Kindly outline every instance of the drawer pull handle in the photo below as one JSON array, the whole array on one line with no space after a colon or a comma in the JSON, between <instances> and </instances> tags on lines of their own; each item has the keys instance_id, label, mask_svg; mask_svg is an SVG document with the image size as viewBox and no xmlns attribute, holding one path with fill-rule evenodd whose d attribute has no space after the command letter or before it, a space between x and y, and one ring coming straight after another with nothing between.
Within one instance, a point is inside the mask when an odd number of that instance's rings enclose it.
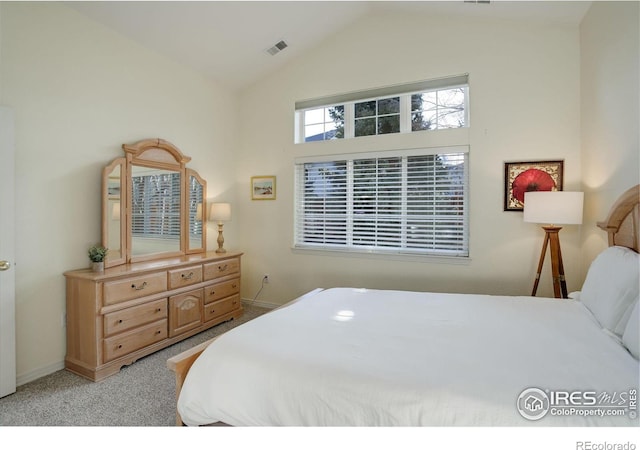
<instances>
[{"instance_id":1,"label":"drawer pull handle","mask_svg":"<svg viewBox=\"0 0 640 450\"><path fill-rule=\"evenodd\" d=\"M123 320L121 319L116 322L119 324L123 323Z\"/></svg>"},{"instance_id":2,"label":"drawer pull handle","mask_svg":"<svg viewBox=\"0 0 640 450\"><path fill-rule=\"evenodd\" d=\"M210 314L215 313L215 310L211 309L213 310L210 310Z\"/></svg>"},{"instance_id":3,"label":"drawer pull handle","mask_svg":"<svg viewBox=\"0 0 640 450\"><path fill-rule=\"evenodd\" d=\"M232 284L232 288L235 288L233 289L237 288L237 284L233 283L235 284Z\"/></svg>"},{"instance_id":4,"label":"drawer pull handle","mask_svg":"<svg viewBox=\"0 0 640 450\"><path fill-rule=\"evenodd\" d=\"M210 295L212 296L215 295L215 290L211 290L213 291L210 291Z\"/></svg>"},{"instance_id":5,"label":"drawer pull handle","mask_svg":"<svg viewBox=\"0 0 640 450\"><path fill-rule=\"evenodd\" d=\"M116 347L119 349L123 348L122 347L122 344L121 344Z\"/></svg>"},{"instance_id":6,"label":"drawer pull handle","mask_svg":"<svg viewBox=\"0 0 640 450\"><path fill-rule=\"evenodd\" d=\"M162 331L161 330L157 330L156 333L158 335L162 333Z\"/></svg>"},{"instance_id":7,"label":"drawer pull handle","mask_svg":"<svg viewBox=\"0 0 640 450\"><path fill-rule=\"evenodd\" d=\"M139 286L135 285L137 284L132 284L131 287L135 290L140 290L144 289L147 285L147 282L145 281Z\"/></svg>"},{"instance_id":8,"label":"drawer pull handle","mask_svg":"<svg viewBox=\"0 0 640 450\"><path fill-rule=\"evenodd\" d=\"M193 277L194 273L192 272L191 271L188 275L182 274L181 277L185 280L189 280Z\"/></svg>"},{"instance_id":9,"label":"drawer pull handle","mask_svg":"<svg viewBox=\"0 0 640 450\"><path fill-rule=\"evenodd\" d=\"M156 312L158 312L158 313L162 311L162 308L158 308L157 307Z\"/></svg>"},{"instance_id":10,"label":"drawer pull handle","mask_svg":"<svg viewBox=\"0 0 640 450\"><path fill-rule=\"evenodd\" d=\"M226 264L222 266L218 266L219 273L220 272L222 272L227 270L228 266L227 264Z\"/></svg>"}]
</instances>

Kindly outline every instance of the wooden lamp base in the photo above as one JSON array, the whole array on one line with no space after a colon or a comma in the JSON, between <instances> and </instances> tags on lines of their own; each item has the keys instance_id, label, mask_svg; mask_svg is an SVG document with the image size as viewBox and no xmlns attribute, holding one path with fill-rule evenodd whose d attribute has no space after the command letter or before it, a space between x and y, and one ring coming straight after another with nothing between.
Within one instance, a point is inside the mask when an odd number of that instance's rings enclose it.
<instances>
[{"instance_id":1,"label":"wooden lamp base","mask_svg":"<svg viewBox=\"0 0 640 450\"><path fill-rule=\"evenodd\" d=\"M563 227L549 226L542 227L545 231L545 236L532 292L532 296L536 295L548 244L550 245L552 278L554 293L555 298L568 298L565 276L559 239L559 232Z\"/></svg>"}]
</instances>

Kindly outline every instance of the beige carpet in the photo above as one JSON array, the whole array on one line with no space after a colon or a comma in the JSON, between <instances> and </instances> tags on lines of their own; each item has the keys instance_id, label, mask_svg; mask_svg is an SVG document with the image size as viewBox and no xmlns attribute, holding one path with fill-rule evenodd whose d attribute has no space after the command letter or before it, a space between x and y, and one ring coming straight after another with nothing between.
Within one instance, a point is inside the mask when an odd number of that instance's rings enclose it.
<instances>
[{"instance_id":1,"label":"beige carpet","mask_svg":"<svg viewBox=\"0 0 640 450\"><path fill-rule=\"evenodd\" d=\"M0 399L0 426L175 426L175 384L174 375L166 366L167 359L268 311L268 309L245 305L245 314L238 320L233 320L219 325L181 342L141 359L129 366L124 367L119 373L100 382L95 383L64 370L52 374L19 387L16 393Z\"/></svg>"}]
</instances>

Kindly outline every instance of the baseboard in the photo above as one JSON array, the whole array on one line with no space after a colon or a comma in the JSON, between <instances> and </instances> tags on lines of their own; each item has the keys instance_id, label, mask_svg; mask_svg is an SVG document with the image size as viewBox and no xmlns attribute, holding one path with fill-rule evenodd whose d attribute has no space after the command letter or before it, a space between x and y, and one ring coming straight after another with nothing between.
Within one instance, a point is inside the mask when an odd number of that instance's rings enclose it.
<instances>
[{"instance_id":1,"label":"baseboard","mask_svg":"<svg viewBox=\"0 0 640 450\"><path fill-rule=\"evenodd\" d=\"M64 369L64 361L60 361L47 366L41 367L32 371L22 374L17 375L16 382L16 386L21 386L28 383L36 380L43 377Z\"/></svg>"},{"instance_id":2,"label":"baseboard","mask_svg":"<svg viewBox=\"0 0 640 450\"><path fill-rule=\"evenodd\" d=\"M275 304L271 303L248 299L242 299L242 303L245 305L249 305L270 309L274 309L282 305Z\"/></svg>"}]
</instances>

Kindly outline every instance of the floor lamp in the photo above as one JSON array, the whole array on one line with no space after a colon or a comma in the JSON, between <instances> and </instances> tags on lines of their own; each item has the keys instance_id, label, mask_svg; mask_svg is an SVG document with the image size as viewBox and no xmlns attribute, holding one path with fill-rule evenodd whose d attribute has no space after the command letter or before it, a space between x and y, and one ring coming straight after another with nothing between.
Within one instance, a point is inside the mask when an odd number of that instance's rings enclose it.
<instances>
[{"instance_id":1,"label":"floor lamp","mask_svg":"<svg viewBox=\"0 0 640 450\"><path fill-rule=\"evenodd\" d=\"M551 261L552 279L555 298L567 298L568 296L561 251L559 237L559 231L563 228L556 225L581 224L583 212L583 192L549 191L533 191L525 193L524 204L524 222L550 224L542 227L545 231L545 236L532 292L532 297L536 294L547 248L549 245L551 254Z\"/></svg>"}]
</instances>

